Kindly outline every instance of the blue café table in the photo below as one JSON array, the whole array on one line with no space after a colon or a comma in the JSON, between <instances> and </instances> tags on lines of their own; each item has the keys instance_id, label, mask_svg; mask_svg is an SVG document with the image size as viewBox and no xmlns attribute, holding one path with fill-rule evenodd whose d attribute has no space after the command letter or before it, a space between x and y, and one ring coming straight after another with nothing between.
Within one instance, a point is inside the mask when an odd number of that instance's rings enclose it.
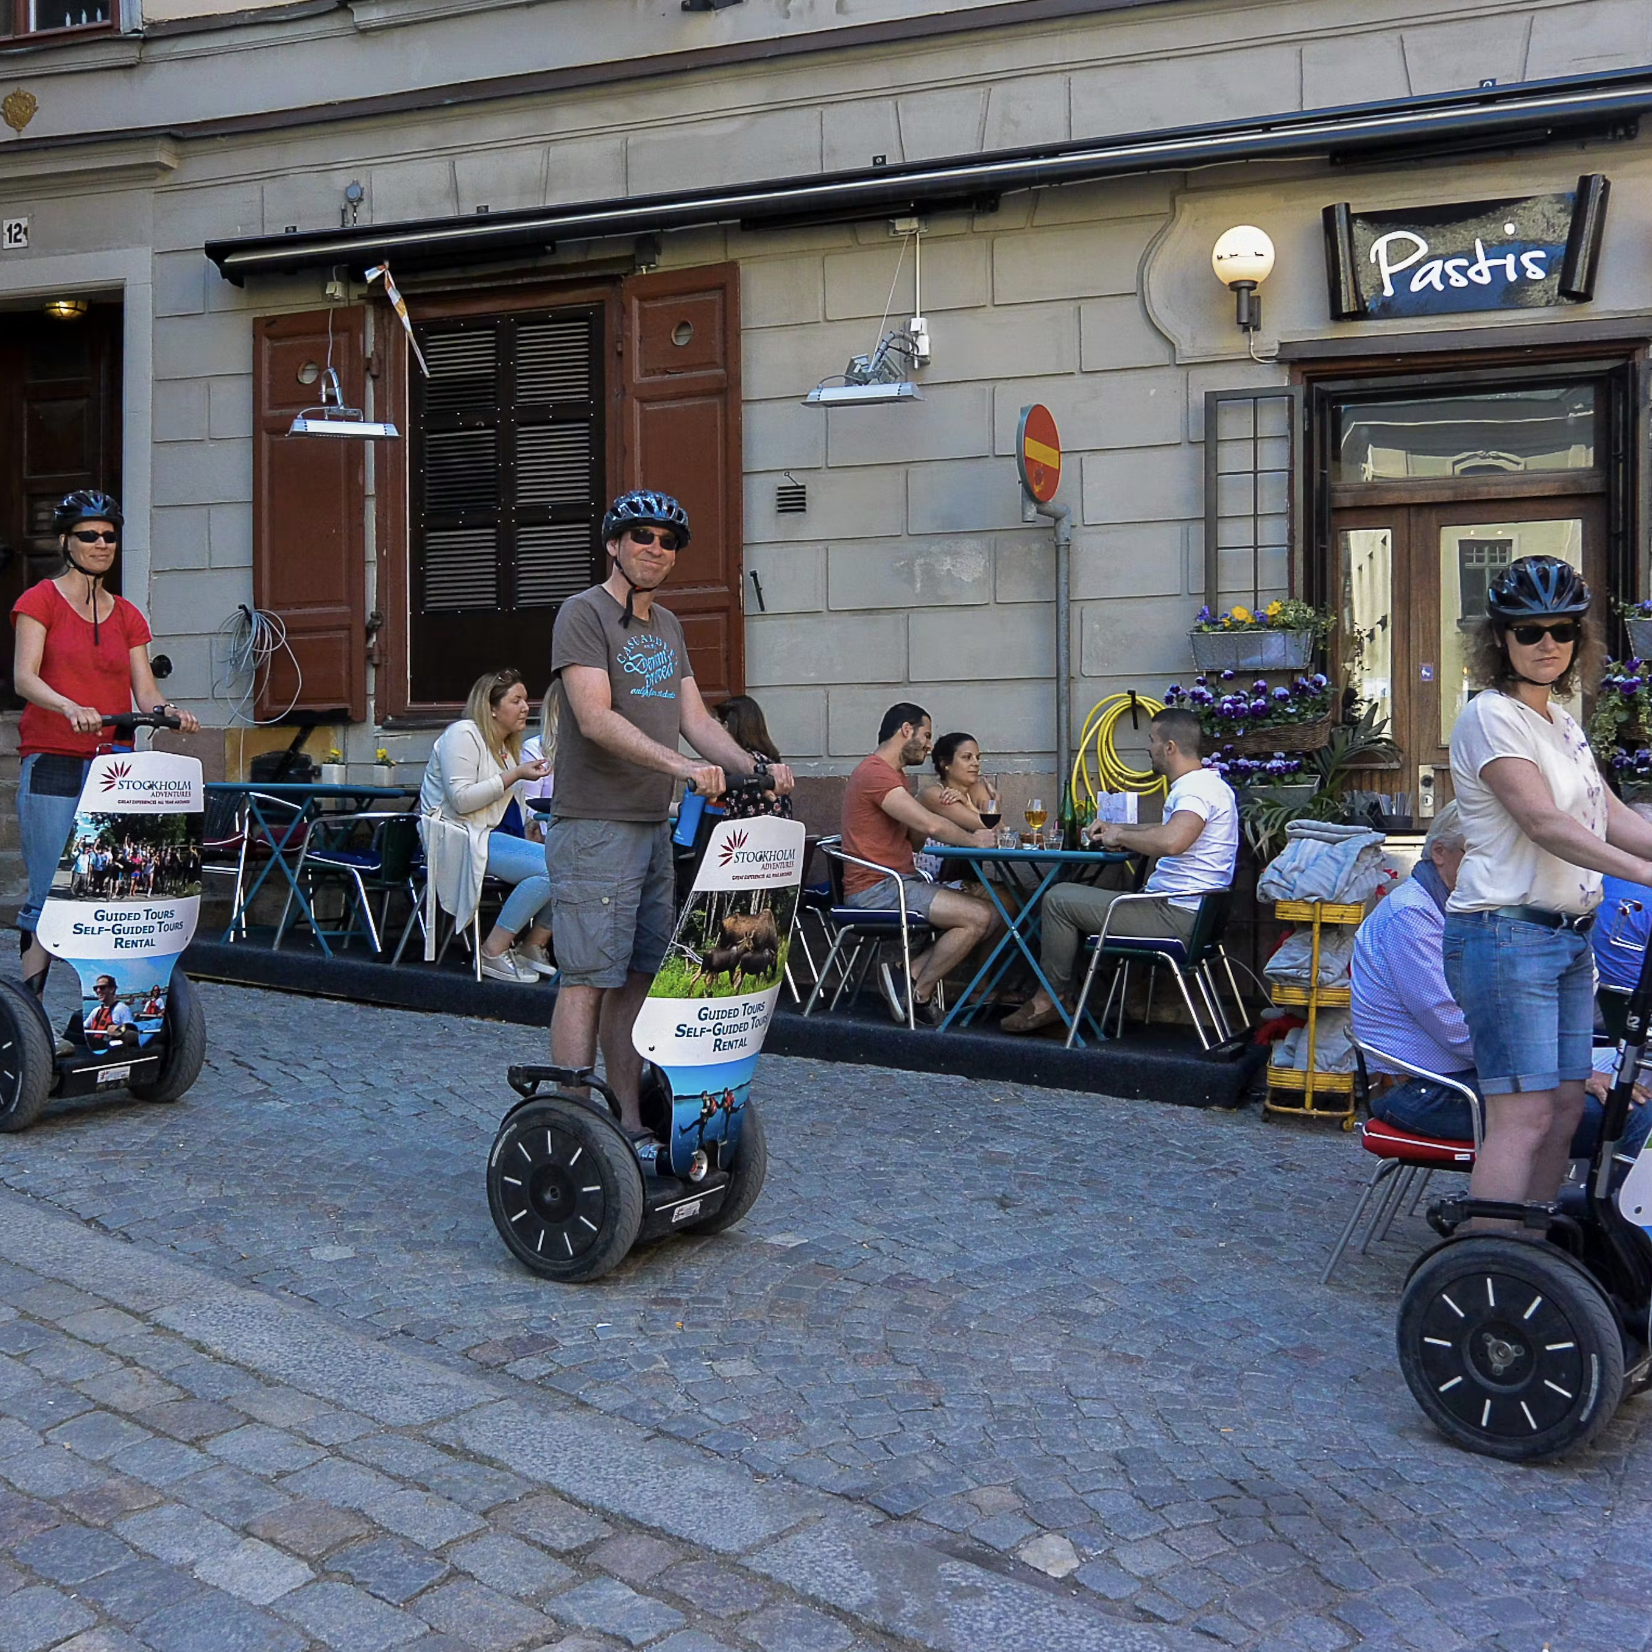
<instances>
[{"instance_id":1,"label":"blue caf\u00e9 table","mask_svg":"<svg viewBox=\"0 0 1652 1652\"><path fill-rule=\"evenodd\" d=\"M235 797L245 805L244 828L248 848L257 843L268 847L268 859L250 886L240 891L238 901L221 940L231 942L238 926L246 935L245 915L273 869L279 868L326 957L333 955L325 937L319 932L287 851L300 847L310 824L320 816L324 802L342 802L347 809L364 810L380 803L404 802L417 797L417 789L368 785L246 781L208 783L204 789L210 794Z\"/></svg>"},{"instance_id":2,"label":"blue caf\u00e9 table","mask_svg":"<svg viewBox=\"0 0 1652 1652\"><path fill-rule=\"evenodd\" d=\"M942 1021L939 1030L944 1031L956 1022L968 1025L1015 961L1014 947L1030 966L1039 984L1054 1002L1065 1026L1071 1027L1071 1020L1042 970L1035 946L1041 927L1040 906L1047 891L1059 881L1085 881L1108 866L1123 864L1138 857L1128 852L1021 848L965 848L930 844L924 851L945 863L959 863L982 883L1006 926L1006 931ZM1038 880L1025 894L1018 911L1013 914L1004 904L997 881L988 876L987 867L1000 865L1013 876L1015 869L1025 865Z\"/></svg>"}]
</instances>

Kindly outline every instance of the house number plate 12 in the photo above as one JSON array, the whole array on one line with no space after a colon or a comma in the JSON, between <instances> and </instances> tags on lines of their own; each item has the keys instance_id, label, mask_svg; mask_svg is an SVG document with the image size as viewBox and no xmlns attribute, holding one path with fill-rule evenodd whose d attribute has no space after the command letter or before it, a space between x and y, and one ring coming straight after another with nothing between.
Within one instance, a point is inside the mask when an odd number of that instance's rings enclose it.
<instances>
[{"instance_id":1,"label":"house number plate 12","mask_svg":"<svg viewBox=\"0 0 1652 1652\"><path fill-rule=\"evenodd\" d=\"M0 251L14 251L26 249L29 245L29 227L30 221L28 217L8 217L0 221Z\"/></svg>"}]
</instances>

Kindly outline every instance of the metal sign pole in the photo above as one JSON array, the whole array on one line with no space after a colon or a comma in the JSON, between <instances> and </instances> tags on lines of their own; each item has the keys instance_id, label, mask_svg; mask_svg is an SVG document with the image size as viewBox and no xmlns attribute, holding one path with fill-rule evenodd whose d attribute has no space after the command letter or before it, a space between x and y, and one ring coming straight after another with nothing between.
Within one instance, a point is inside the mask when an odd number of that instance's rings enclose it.
<instances>
[{"instance_id":1,"label":"metal sign pole","mask_svg":"<svg viewBox=\"0 0 1652 1652\"><path fill-rule=\"evenodd\" d=\"M1036 403L1022 409L1017 436L1016 457L1023 492L1024 520L1036 515L1052 521L1056 556L1055 721L1058 794L1068 784L1073 759L1071 747L1070 590L1071 509L1053 498L1060 481L1062 462L1060 438L1048 408Z\"/></svg>"}]
</instances>

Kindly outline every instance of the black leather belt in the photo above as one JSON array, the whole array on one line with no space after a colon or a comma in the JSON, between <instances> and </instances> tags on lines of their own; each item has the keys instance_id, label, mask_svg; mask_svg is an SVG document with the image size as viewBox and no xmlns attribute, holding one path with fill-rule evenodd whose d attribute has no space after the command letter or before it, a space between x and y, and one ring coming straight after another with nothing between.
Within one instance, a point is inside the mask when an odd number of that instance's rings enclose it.
<instances>
[{"instance_id":1,"label":"black leather belt","mask_svg":"<svg viewBox=\"0 0 1652 1652\"><path fill-rule=\"evenodd\" d=\"M1508 905L1493 909L1494 915L1512 920L1533 923L1551 929L1569 929L1581 934L1589 932L1595 921L1595 913L1567 914L1531 905Z\"/></svg>"}]
</instances>

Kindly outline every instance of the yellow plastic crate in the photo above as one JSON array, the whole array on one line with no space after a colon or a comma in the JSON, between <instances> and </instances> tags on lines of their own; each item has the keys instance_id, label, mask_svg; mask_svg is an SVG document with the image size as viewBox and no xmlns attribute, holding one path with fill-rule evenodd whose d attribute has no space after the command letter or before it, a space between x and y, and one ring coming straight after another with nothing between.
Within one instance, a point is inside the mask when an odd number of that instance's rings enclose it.
<instances>
[{"instance_id":1,"label":"yellow plastic crate","mask_svg":"<svg viewBox=\"0 0 1652 1652\"><path fill-rule=\"evenodd\" d=\"M1312 1074L1315 1093L1320 1092L1352 1095L1354 1087L1354 1075L1350 1073L1334 1073L1317 1071ZM1267 1070L1270 1087L1299 1091L1306 1089L1309 1075L1306 1070L1270 1066Z\"/></svg>"}]
</instances>

